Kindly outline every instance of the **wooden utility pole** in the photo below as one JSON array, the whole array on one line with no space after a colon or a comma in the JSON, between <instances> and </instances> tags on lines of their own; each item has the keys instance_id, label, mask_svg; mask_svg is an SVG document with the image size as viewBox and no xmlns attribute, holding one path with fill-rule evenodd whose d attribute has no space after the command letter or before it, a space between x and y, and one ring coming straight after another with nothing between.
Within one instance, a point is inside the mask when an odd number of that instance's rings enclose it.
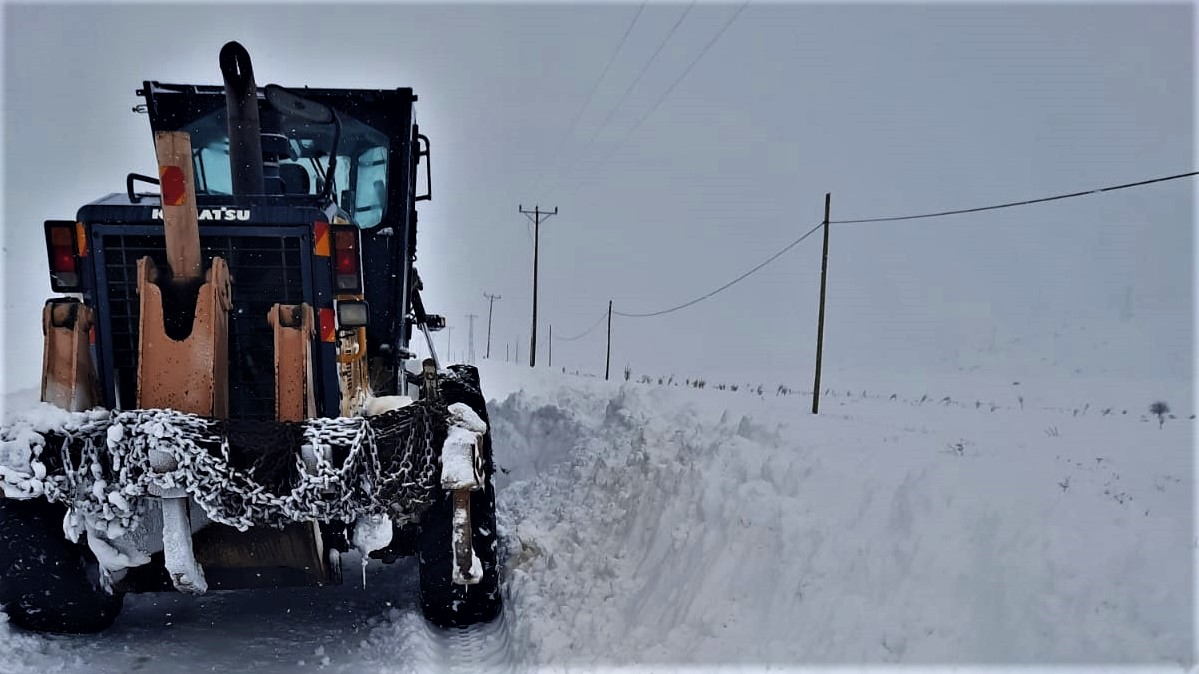
<instances>
[{"instance_id":1,"label":"wooden utility pole","mask_svg":"<svg viewBox=\"0 0 1199 674\"><path fill-rule=\"evenodd\" d=\"M610 368L611 336L612 306L612 301L610 300L609 302L607 324L607 346L605 370L605 381L609 380Z\"/></svg>"},{"instance_id":2,"label":"wooden utility pole","mask_svg":"<svg viewBox=\"0 0 1199 674\"><path fill-rule=\"evenodd\" d=\"M549 324L549 333L547 345L548 349L548 364L552 369L552 347L553 341L552 328L552 324Z\"/></svg>"},{"instance_id":3,"label":"wooden utility pole","mask_svg":"<svg viewBox=\"0 0 1199 674\"><path fill-rule=\"evenodd\" d=\"M526 215L535 224L534 244L533 293L532 320L529 365L535 368L536 360L537 320L538 290L539 233L540 222L545 219L558 213L557 207L551 212L542 212L537 205L533 211L525 211L522 205L518 205L519 212Z\"/></svg>"},{"instance_id":4,"label":"wooden utility pole","mask_svg":"<svg viewBox=\"0 0 1199 674\"><path fill-rule=\"evenodd\" d=\"M491 329L492 323L492 316L494 301L501 299L501 296L497 294L493 295L484 292L483 296L489 300L488 328L487 335L487 340L485 354L485 359L490 359L490 354Z\"/></svg>"},{"instance_id":5,"label":"wooden utility pole","mask_svg":"<svg viewBox=\"0 0 1199 674\"><path fill-rule=\"evenodd\" d=\"M827 272L829 241L829 228L831 193L826 193L823 226L823 252L818 321L818 333L812 413L818 414L821 379L822 358L827 280Z\"/></svg>"},{"instance_id":6,"label":"wooden utility pole","mask_svg":"<svg viewBox=\"0 0 1199 674\"><path fill-rule=\"evenodd\" d=\"M466 359L466 364L475 365L475 354L473 330L474 326L474 319L478 317L476 314L469 314L465 316L467 317L469 327L468 338L468 347Z\"/></svg>"}]
</instances>

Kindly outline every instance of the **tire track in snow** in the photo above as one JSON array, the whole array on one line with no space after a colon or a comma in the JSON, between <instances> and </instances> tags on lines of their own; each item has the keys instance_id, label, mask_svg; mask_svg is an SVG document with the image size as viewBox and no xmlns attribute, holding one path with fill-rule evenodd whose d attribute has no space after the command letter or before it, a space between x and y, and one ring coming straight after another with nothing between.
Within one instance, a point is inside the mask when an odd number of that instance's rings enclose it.
<instances>
[{"instance_id":1,"label":"tire track in snow","mask_svg":"<svg viewBox=\"0 0 1199 674\"><path fill-rule=\"evenodd\" d=\"M406 626L412 628L412 638L411 651L414 656L413 671L449 674L475 674L479 672L513 673L517 671L516 654L513 643L508 613L505 609L497 619L489 623L463 628L440 629L415 616Z\"/></svg>"}]
</instances>

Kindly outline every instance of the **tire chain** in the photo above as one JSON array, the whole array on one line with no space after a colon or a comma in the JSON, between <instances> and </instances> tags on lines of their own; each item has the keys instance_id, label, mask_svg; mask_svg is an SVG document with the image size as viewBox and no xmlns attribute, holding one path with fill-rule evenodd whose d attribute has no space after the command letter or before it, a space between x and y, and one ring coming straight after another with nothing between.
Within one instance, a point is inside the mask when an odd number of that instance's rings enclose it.
<instances>
[{"instance_id":1,"label":"tire chain","mask_svg":"<svg viewBox=\"0 0 1199 674\"><path fill-rule=\"evenodd\" d=\"M242 530L261 525L282 526L292 522L338 520L349 523L364 515L388 515L398 526L413 520L431 503L441 474L440 448L445 439L448 414L444 406L421 401L374 417L319 418L297 423L305 443L315 455L315 466L305 465L299 447L276 447L274 451L290 451L296 464L287 484L268 485L256 480L252 470L236 468L230 460L229 422L169 410L149 409L88 416L44 434L41 442L31 441L31 472L46 472L42 480L25 480L30 496L42 495L52 501L65 503L87 521L104 526L110 539L136 527L145 511L146 496L160 495L165 490L182 489L202 507L210 520ZM176 467L157 471L151 464L151 449L166 454ZM345 456L335 465L331 458Z\"/></svg>"}]
</instances>

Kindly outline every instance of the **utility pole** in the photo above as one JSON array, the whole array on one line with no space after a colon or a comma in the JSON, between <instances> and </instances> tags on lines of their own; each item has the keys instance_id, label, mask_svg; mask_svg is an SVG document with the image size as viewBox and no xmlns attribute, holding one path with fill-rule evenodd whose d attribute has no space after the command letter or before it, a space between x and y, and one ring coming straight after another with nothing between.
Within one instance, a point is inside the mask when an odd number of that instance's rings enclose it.
<instances>
[{"instance_id":1,"label":"utility pole","mask_svg":"<svg viewBox=\"0 0 1199 674\"><path fill-rule=\"evenodd\" d=\"M492 294L484 293L484 297L489 300L488 329L485 355L485 359L490 359L490 353L491 329L492 323L492 314L494 301L501 299L501 296L497 294L493 295Z\"/></svg>"},{"instance_id":2,"label":"utility pole","mask_svg":"<svg viewBox=\"0 0 1199 674\"><path fill-rule=\"evenodd\" d=\"M468 336L468 347L466 360L467 364L474 365L475 363L475 355L473 333L474 319L478 317L476 314L469 314L465 316L468 320L469 329Z\"/></svg>"},{"instance_id":3,"label":"utility pole","mask_svg":"<svg viewBox=\"0 0 1199 674\"><path fill-rule=\"evenodd\" d=\"M547 344L548 348L548 364L551 369L552 367L552 346L553 342L552 329L552 324L549 324L549 335Z\"/></svg>"},{"instance_id":4,"label":"utility pole","mask_svg":"<svg viewBox=\"0 0 1199 674\"><path fill-rule=\"evenodd\" d=\"M607 324L607 346L605 372L605 381L609 381L610 365L611 337L612 305L611 299L609 302Z\"/></svg>"},{"instance_id":5,"label":"utility pole","mask_svg":"<svg viewBox=\"0 0 1199 674\"><path fill-rule=\"evenodd\" d=\"M542 220L558 213L557 207L551 212L542 212L537 205L533 211L527 211L523 209L523 205L518 205L518 211L523 214L535 224L534 245L533 295L531 342L529 363L531 367L535 367L536 357L537 323L538 288L539 234L539 228Z\"/></svg>"},{"instance_id":6,"label":"utility pole","mask_svg":"<svg viewBox=\"0 0 1199 674\"><path fill-rule=\"evenodd\" d=\"M829 228L831 193L826 193L823 226L823 251L818 323L818 335L812 413L818 414L819 401L821 382L822 355L824 330L828 256L829 244Z\"/></svg>"},{"instance_id":7,"label":"utility pole","mask_svg":"<svg viewBox=\"0 0 1199 674\"><path fill-rule=\"evenodd\" d=\"M505 346L505 362L510 362L510 343L506 343Z\"/></svg>"}]
</instances>

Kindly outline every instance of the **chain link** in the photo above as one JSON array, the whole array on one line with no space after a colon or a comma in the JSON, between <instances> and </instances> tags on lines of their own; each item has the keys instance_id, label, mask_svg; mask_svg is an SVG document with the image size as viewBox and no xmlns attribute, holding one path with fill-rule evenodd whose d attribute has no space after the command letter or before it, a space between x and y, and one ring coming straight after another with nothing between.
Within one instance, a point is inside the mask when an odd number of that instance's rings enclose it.
<instances>
[{"instance_id":1,"label":"chain link","mask_svg":"<svg viewBox=\"0 0 1199 674\"><path fill-rule=\"evenodd\" d=\"M31 466L42 466L47 473L40 481L27 479L18 482L52 501L63 502L88 521L105 523L109 539L135 527L145 510L146 497L181 488L201 506L210 520L244 530L252 526L279 526L298 521L353 521L365 515L387 515L400 526L418 516L431 501L440 476L440 448L445 439L448 414L443 404L420 402L370 418L354 417L310 420L295 424L302 433L281 433L276 422L228 422L167 410L138 410L91 416L43 435L43 443L31 442ZM248 452L285 459L290 452L293 466L272 476L260 476L253 466L241 467ZM246 446L230 444L248 436L275 446ZM281 446L299 435L305 447ZM258 423L257 433L244 431L246 426ZM5 482L13 484L13 476L5 474Z\"/></svg>"}]
</instances>

